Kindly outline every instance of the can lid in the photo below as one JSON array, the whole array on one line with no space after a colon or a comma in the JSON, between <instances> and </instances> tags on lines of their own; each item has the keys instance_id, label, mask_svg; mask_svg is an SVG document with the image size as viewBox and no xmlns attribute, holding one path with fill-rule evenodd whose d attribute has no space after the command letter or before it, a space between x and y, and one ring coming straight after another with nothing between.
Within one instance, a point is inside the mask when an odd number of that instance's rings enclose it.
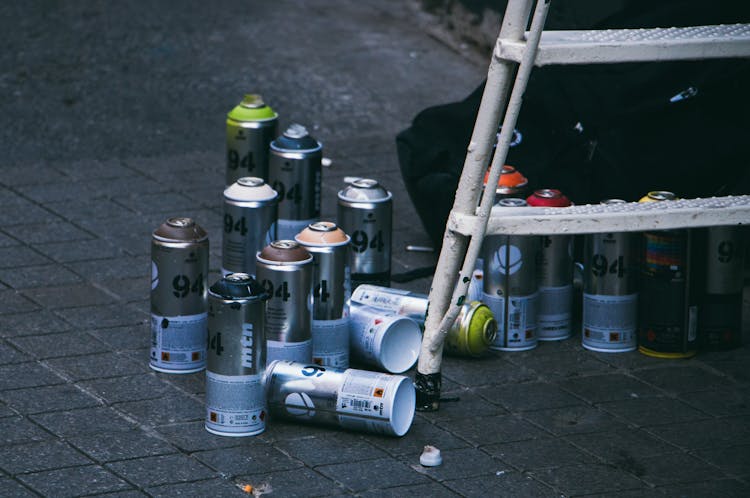
<instances>
[{"instance_id":1,"label":"can lid","mask_svg":"<svg viewBox=\"0 0 750 498\"><path fill-rule=\"evenodd\" d=\"M388 191L376 180L368 178L357 178L350 183L342 190L338 194L339 198L346 201L363 202L385 202L391 199L392 194Z\"/></svg>"},{"instance_id":2,"label":"can lid","mask_svg":"<svg viewBox=\"0 0 750 498\"><path fill-rule=\"evenodd\" d=\"M307 250L295 241L289 240L279 240L272 242L261 251L257 256L258 260L267 264L275 264L279 265L286 264L304 264L310 262L313 258Z\"/></svg>"},{"instance_id":3,"label":"can lid","mask_svg":"<svg viewBox=\"0 0 750 498\"><path fill-rule=\"evenodd\" d=\"M153 232L153 237L157 239L169 242L199 242L207 239L207 232L195 222L192 218L186 217L173 217L168 219Z\"/></svg>"},{"instance_id":4,"label":"can lid","mask_svg":"<svg viewBox=\"0 0 750 498\"><path fill-rule=\"evenodd\" d=\"M283 134L270 143L270 148L280 151L314 151L322 149L322 145L309 134L307 128L302 125L297 123L293 123L285 130Z\"/></svg>"},{"instance_id":5,"label":"can lid","mask_svg":"<svg viewBox=\"0 0 750 498\"><path fill-rule=\"evenodd\" d=\"M504 193L511 193L515 191L520 190L528 184L528 180L514 167L510 165L504 165L501 169L501 173L497 185L498 189ZM489 168L484 175L484 184L486 185L489 177Z\"/></svg>"},{"instance_id":6,"label":"can lid","mask_svg":"<svg viewBox=\"0 0 750 498\"><path fill-rule=\"evenodd\" d=\"M621 204L626 203L628 202L622 199L613 198L611 199L605 199L600 202L602 204Z\"/></svg>"},{"instance_id":7,"label":"can lid","mask_svg":"<svg viewBox=\"0 0 750 498\"><path fill-rule=\"evenodd\" d=\"M465 316L468 321L467 348L470 354L477 356L485 352L494 341L497 333L498 325L493 313L489 307L478 301L473 301L463 306L469 306Z\"/></svg>"},{"instance_id":8,"label":"can lid","mask_svg":"<svg viewBox=\"0 0 750 498\"><path fill-rule=\"evenodd\" d=\"M678 200L677 196L672 192L668 191L649 191L648 194L640 199L639 202L653 202L671 200Z\"/></svg>"},{"instance_id":9,"label":"can lid","mask_svg":"<svg viewBox=\"0 0 750 498\"><path fill-rule=\"evenodd\" d=\"M273 111L270 107L266 105L261 96L257 94L246 94L240 104L231 110L227 115L228 119L241 122L252 121L264 121L277 119L277 113Z\"/></svg>"},{"instance_id":10,"label":"can lid","mask_svg":"<svg viewBox=\"0 0 750 498\"><path fill-rule=\"evenodd\" d=\"M534 193L527 198L528 205L536 207L567 207L571 205L570 201L559 189L540 189L534 191Z\"/></svg>"},{"instance_id":11,"label":"can lid","mask_svg":"<svg viewBox=\"0 0 750 498\"><path fill-rule=\"evenodd\" d=\"M494 205L504 207L524 207L528 205L525 199L517 198L505 198L500 200Z\"/></svg>"},{"instance_id":12,"label":"can lid","mask_svg":"<svg viewBox=\"0 0 750 498\"><path fill-rule=\"evenodd\" d=\"M311 224L294 237L299 244L310 246L341 246L349 243L350 237L334 223L329 221L320 221Z\"/></svg>"},{"instance_id":13,"label":"can lid","mask_svg":"<svg viewBox=\"0 0 750 498\"><path fill-rule=\"evenodd\" d=\"M274 199L278 196L277 192L267 184L262 178L254 177L242 177L224 190L224 197L229 200L250 202L255 201L268 201Z\"/></svg>"},{"instance_id":14,"label":"can lid","mask_svg":"<svg viewBox=\"0 0 750 498\"><path fill-rule=\"evenodd\" d=\"M267 300L269 297L264 288L258 283L256 279L249 275L244 273L230 273L213 284L209 289L210 293L222 299L240 299L253 301L260 300Z\"/></svg>"}]
</instances>

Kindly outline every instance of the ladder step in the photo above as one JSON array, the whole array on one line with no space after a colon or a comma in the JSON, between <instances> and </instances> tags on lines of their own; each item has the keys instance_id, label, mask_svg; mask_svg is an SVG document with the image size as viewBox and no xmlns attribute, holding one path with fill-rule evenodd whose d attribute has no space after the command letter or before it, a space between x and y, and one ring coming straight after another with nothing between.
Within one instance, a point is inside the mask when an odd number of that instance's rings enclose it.
<instances>
[{"instance_id":1,"label":"ladder step","mask_svg":"<svg viewBox=\"0 0 750 498\"><path fill-rule=\"evenodd\" d=\"M567 31L543 31L535 62L537 66L560 64L584 64L659 61L721 58L750 57L750 24L731 24L672 28L667 28ZM498 58L520 63L526 45L525 41L508 40L498 39L496 54Z\"/></svg>"},{"instance_id":2,"label":"ladder step","mask_svg":"<svg viewBox=\"0 0 750 498\"><path fill-rule=\"evenodd\" d=\"M527 235L577 234L612 232L628 232L650 230L689 228L711 226L750 224L750 195L731 196L643 203L593 204L560 208L522 207L493 207L487 226L486 234ZM479 216L451 213L448 224L449 229L468 236L479 234Z\"/></svg>"}]
</instances>

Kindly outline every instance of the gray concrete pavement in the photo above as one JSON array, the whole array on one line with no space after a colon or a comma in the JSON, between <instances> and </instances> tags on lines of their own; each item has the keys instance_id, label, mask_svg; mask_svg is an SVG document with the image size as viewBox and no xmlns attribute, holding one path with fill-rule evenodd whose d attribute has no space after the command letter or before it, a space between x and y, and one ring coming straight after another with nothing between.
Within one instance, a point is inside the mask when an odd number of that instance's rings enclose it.
<instances>
[{"instance_id":1,"label":"gray concrete pavement","mask_svg":"<svg viewBox=\"0 0 750 498\"><path fill-rule=\"evenodd\" d=\"M419 413L408 435L395 439L273 421L261 436L241 439L216 437L203 430L203 374L176 376L153 373L148 367L149 233L169 215L191 215L210 232L212 282L220 267L225 115L247 91L260 91L279 113L282 125L298 120L310 128L334 163L324 171L323 212L335 217L335 195L345 175L374 175L395 193L394 272L434 263L434 255L404 252L405 243L428 243L400 179L394 138L421 108L462 98L480 82L486 69L427 35L413 19L411 8L393 0L371 4L341 1L213 2L32 2L0 5L3 47L0 53L0 378L0 496L249 496L237 487L248 484L277 496L745 496L750 495L750 336L740 350L702 355L690 361L662 361L635 354L605 355L582 350L578 337L523 353L499 354L473 361L447 358L444 370L444 391L459 400L445 403L438 413ZM417 457L426 443L442 449L444 465L431 469L420 467ZM426 293L429 278L401 286Z\"/></svg>"}]
</instances>

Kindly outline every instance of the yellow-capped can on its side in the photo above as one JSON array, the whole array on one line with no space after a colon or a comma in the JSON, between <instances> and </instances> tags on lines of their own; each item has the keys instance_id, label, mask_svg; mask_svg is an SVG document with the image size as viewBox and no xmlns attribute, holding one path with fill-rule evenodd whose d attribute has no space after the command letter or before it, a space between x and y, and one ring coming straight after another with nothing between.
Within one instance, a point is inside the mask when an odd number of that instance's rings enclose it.
<instances>
[{"instance_id":1,"label":"yellow-capped can on its side","mask_svg":"<svg viewBox=\"0 0 750 498\"><path fill-rule=\"evenodd\" d=\"M445 341L445 349L450 355L478 357L484 354L495 339L497 332L497 322L490 308L477 300L463 305L455 322L448 332Z\"/></svg>"}]
</instances>

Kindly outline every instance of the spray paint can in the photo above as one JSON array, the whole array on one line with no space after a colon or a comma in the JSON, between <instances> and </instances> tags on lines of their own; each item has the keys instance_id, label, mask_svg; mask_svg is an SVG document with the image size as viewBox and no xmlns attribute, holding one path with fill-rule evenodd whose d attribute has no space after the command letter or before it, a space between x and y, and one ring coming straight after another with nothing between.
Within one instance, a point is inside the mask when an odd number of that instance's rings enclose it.
<instances>
[{"instance_id":1,"label":"spray paint can","mask_svg":"<svg viewBox=\"0 0 750 498\"><path fill-rule=\"evenodd\" d=\"M297 422L338 427L350 430L400 437L407 433L413 421L416 401L415 391L412 381L408 377L353 369L339 369L311 364L277 361L269 365L266 374L266 388L268 404L271 416Z\"/></svg>"},{"instance_id":2,"label":"spray paint can","mask_svg":"<svg viewBox=\"0 0 750 498\"><path fill-rule=\"evenodd\" d=\"M410 318L367 306L351 306L350 311L350 349L352 359L359 362L390 373L402 373L410 369L417 361L421 345L422 334L419 324Z\"/></svg>"},{"instance_id":3,"label":"spray paint can","mask_svg":"<svg viewBox=\"0 0 750 498\"><path fill-rule=\"evenodd\" d=\"M255 276L255 262L256 254L269 243L277 239L276 227L278 194L260 177L242 177L224 191L224 227L222 253L222 274L237 273L246 273Z\"/></svg>"},{"instance_id":4,"label":"spray paint can","mask_svg":"<svg viewBox=\"0 0 750 498\"><path fill-rule=\"evenodd\" d=\"M265 318L268 361L282 360L299 361L306 363L312 362L311 310L312 300L312 267L313 257L299 244L290 240L273 241L257 255L257 278L268 295Z\"/></svg>"},{"instance_id":5,"label":"spray paint can","mask_svg":"<svg viewBox=\"0 0 750 498\"><path fill-rule=\"evenodd\" d=\"M340 227L351 236L350 255L351 287L355 288L359 285L367 283L384 286L390 286L392 222L392 194L380 185L376 180L360 178L355 180L338 193L337 217Z\"/></svg>"},{"instance_id":6,"label":"spray paint can","mask_svg":"<svg viewBox=\"0 0 750 498\"><path fill-rule=\"evenodd\" d=\"M266 354L264 302L268 297L264 290L252 276L242 273L233 273L221 279L211 286L208 293L208 348L206 372L206 416L205 427L210 433L226 436L249 436L259 434L265 430L266 408L263 380L266 364Z\"/></svg>"},{"instance_id":7,"label":"spray paint can","mask_svg":"<svg viewBox=\"0 0 750 498\"><path fill-rule=\"evenodd\" d=\"M278 114L263 102L262 96L255 94L246 94L240 104L228 112L226 124L227 150L226 186L230 186L241 177L250 176L260 177L264 179L268 178L268 155L269 145L277 133Z\"/></svg>"},{"instance_id":8,"label":"spray paint can","mask_svg":"<svg viewBox=\"0 0 750 498\"><path fill-rule=\"evenodd\" d=\"M638 234L624 232L590 234L585 236L583 283L582 344L585 349L601 352L625 352L635 350L637 346L638 268ZM602 204L626 203L624 200L610 199L602 202Z\"/></svg>"},{"instance_id":9,"label":"spray paint can","mask_svg":"<svg viewBox=\"0 0 750 498\"><path fill-rule=\"evenodd\" d=\"M153 232L151 245L152 277L150 298L151 308L151 332L150 367L154 370L166 373L192 373L205 369L206 353L207 300L206 294L208 269L209 243L207 233L189 217L171 217Z\"/></svg>"},{"instance_id":10,"label":"spray paint can","mask_svg":"<svg viewBox=\"0 0 750 498\"><path fill-rule=\"evenodd\" d=\"M650 231L643 233L643 256L639 284L639 322L638 333L639 351L649 356L664 358L686 358L695 355L697 351L697 336L698 306L692 282L696 268L690 264L694 234L692 230L676 230ZM662 202L676 199L675 193L664 191L651 191L638 202Z\"/></svg>"},{"instance_id":11,"label":"spray paint can","mask_svg":"<svg viewBox=\"0 0 750 498\"><path fill-rule=\"evenodd\" d=\"M538 304L537 261L539 257L540 245L539 237L525 236L491 235L485 238L484 251L484 291L482 301L487 304L497 320L498 328L497 337L489 349L507 351L521 351L535 348L538 343ZM528 205L524 199L509 198L500 200L497 205L505 207L522 207Z\"/></svg>"},{"instance_id":12,"label":"spray paint can","mask_svg":"<svg viewBox=\"0 0 750 498\"><path fill-rule=\"evenodd\" d=\"M540 341L562 340L571 336L572 332L573 272L573 237L569 235L547 235L541 237L542 245L538 267L539 299L538 318L538 335ZM567 207L571 205L571 201L557 189L542 189L534 191L526 200L529 206L538 207Z\"/></svg>"},{"instance_id":13,"label":"spray paint can","mask_svg":"<svg viewBox=\"0 0 750 498\"><path fill-rule=\"evenodd\" d=\"M469 356L478 357L485 353L495 339L497 331L497 323L490 309L479 301L473 301L462 305L456 320L448 331L444 344L446 352L459 356ZM351 300L352 306L366 306L405 316L414 320L424 328L428 307L428 296L422 294L396 289L364 284L357 287L352 294Z\"/></svg>"},{"instance_id":14,"label":"spray paint can","mask_svg":"<svg viewBox=\"0 0 750 498\"><path fill-rule=\"evenodd\" d=\"M702 348L713 351L734 349L742 344L742 300L744 273L744 247L741 228L731 226L717 226L706 229L706 253L705 258L706 278L699 319L699 337Z\"/></svg>"},{"instance_id":15,"label":"spray paint can","mask_svg":"<svg viewBox=\"0 0 750 498\"><path fill-rule=\"evenodd\" d=\"M349 368L349 324L346 285L347 250L350 238L334 222L322 221L311 224L304 230L295 236L297 243L306 248L313 257L312 283L313 289L312 319L313 363L320 365L342 368Z\"/></svg>"},{"instance_id":16,"label":"spray paint can","mask_svg":"<svg viewBox=\"0 0 750 498\"><path fill-rule=\"evenodd\" d=\"M278 237L283 240L292 239L298 233L319 218L321 202L321 173L322 145L310 135L305 127L299 124L291 124L283 134L270 143L269 184L279 193L278 220Z\"/></svg>"}]
</instances>

